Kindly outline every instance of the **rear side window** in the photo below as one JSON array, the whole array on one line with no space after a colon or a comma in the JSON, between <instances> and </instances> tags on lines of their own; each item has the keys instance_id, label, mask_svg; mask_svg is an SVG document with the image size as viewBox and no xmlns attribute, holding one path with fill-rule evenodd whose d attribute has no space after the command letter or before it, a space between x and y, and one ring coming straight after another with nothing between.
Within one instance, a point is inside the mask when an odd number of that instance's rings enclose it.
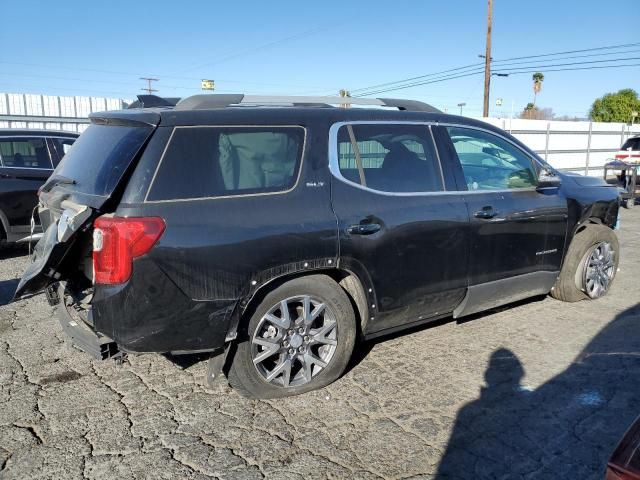
<instances>
[{"instance_id":1,"label":"rear side window","mask_svg":"<svg viewBox=\"0 0 640 480\"><path fill-rule=\"evenodd\" d=\"M295 185L302 157L305 133L303 127L177 127L173 133L163 157L147 197L147 201L190 199L277 192L289 190Z\"/></svg>"},{"instance_id":2,"label":"rear side window","mask_svg":"<svg viewBox=\"0 0 640 480\"><path fill-rule=\"evenodd\" d=\"M371 189L391 193L430 192L443 190L442 176L427 125L381 124L349 124L341 127L338 132L338 165L341 175L346 179Z\"/></svg>"},{"instance_id":3,"label":"rear side window","mask_svg":"<svg viewBox=\"0 0 640 480\"><path fill-rule=\"evenodd\" d=\"M14 138L4 138L0 139L0 156L2 167L47 169L50 170L53 168L49 155L45 139L43 138L23 138L18 137Z\"/></svg>"},{"instance_id":4,"label":"rear side window","mask_svg":"<svg viewBox=\"0 0 640 480\"><path fill-rule=\"evenodd\" d=\"M521 150L499 136L480 130L458 127L449 127L447 129L462 167L467 185L468 190L502 190L528 188L535 187L537 183L537 176L531 158Z\"/></svg>"}]
</instances>

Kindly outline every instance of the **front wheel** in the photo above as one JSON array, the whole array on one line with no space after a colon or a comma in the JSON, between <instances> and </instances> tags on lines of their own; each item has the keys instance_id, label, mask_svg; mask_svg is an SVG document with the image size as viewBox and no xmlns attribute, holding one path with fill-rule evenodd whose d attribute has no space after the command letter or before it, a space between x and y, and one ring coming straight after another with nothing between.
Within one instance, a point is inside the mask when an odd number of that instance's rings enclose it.
<instances>
[{"instance_id":1,"label":"front wheel","mask_svg":"<svg viewBox=\"0 0 640 480\"><path fill-rule=\"evenodd\" d=\"M255 398L273 398L299 394L325 386L337 379L347 366L355 341L355 315L350 301L346 294L330 277L323 275L311 275L287 282L268 294L256 309L243 332L243 340L239 343L228 375L229 383L243 395Z\"/></svg>"},{"instance_id":2,"label":"front wheel","mask_svg":"<svg viewBox=\"0 0 640 480\"><path fill-rule=\"evenodd\" d=\"M573 302L585 299L596 299L605 295L609 290L617 272L619 260L619 244L615 231L603 225L590 225L574 236L567 252L563 266L555 285L550 293L554 298L564 301Z\"/></svg>"}]
</instances>

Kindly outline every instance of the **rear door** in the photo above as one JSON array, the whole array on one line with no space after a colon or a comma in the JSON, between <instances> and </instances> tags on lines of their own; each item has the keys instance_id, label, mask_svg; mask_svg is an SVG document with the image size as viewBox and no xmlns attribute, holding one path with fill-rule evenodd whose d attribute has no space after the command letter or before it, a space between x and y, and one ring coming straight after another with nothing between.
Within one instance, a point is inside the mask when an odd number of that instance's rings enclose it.
<instances>
[{"instance_id":1,"label":"rear door","mask_svg":"<svg viewBox=\"0 0 640 480\"><path fill-rule=\"evenodd\" d=\"M0 176L2 184L0 196L0 208L8 220L13 229L23 227L24 234L27 235L32 212L37 203L37 191L54 169L52 164L47 143L45 137L27 136L8 136L0 138Z\"/></svg>"},{"instance_id":2,"label":"rear door","mask_svg":"<svg viewBox=\"0 0 640 480\"><path fill-rule=\"evenodd\" d=\"M123 184L130 174L140 153L159 121L159 115L151 113L138 113L114 112L102 117L92 117L92 124L77 140L43 186L40 198L43 204L40 215L47 229L35 248L31 263L24 274L16 291L16 297L40 291L61 278L60 266L77 238L77 233L88 229L93 218L104 211L112 197L121 194Z\"/></svg>"},{"instance_id":3,"label":"rear door","mask_svg":"<svg viewBox=\"0 0 640 480\"><path fill-rule=\"evenodd\" d=\"M456 159L453 163L461 191L465 192L465 199L469 210L471 230L471 252L469 268L470 299L456 315L468 314L537 294L547 293L553 284L561 265L567 226L567 201L558 188L537 189L538 164L528 153L506 137L483 129L463 126L439 127L439 143L445 143L440 150L442 155L450 155Z\"/></svg>"},{"instance_id":4,"label":"rear door","mask_svg":"<svg viewBox=\"0 0 640 480\"><path fill-rule=\"evenodd\" d=\"M448 171L442 170L434 145L429 125L409 123L357 122L333 125L330 135L332 182L332 204L338 219L341 267L356 273L371 285L369 310L371 314L364 333L375 333L409 323L422 321L451 312L463 297L466 289L469 240L468 216L462 193L451 190L453 183Z\"/></svg>"}]
</instances>

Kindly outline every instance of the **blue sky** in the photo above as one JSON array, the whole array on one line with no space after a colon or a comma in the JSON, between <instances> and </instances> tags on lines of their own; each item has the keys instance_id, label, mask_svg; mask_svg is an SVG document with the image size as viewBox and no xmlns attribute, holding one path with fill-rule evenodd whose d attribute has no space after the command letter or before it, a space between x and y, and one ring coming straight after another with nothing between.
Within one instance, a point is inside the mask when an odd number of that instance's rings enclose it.
<instances>
[{"instance_id":1,"label":"blue sky","mask_svg":"<svg viewBox=\"0 0 640 480\"><path fill-rule=\"evenodd\" d=\"M133 98L143 85L140 76L157 76L161 80L155 84L162 96L183 96L199 93L200 78L214 78L219 92L302 94L330 94L341 88L355 89L477 63L485 47L487 0L303 1L148 1L2 0L3 27L0 31L0 92L100 96ZM499 59L640 42L638 0L535 0L494 0L493 59ZM545 81L537 105L552 108L556 114L585 115L596 96L623 88L640 89L640 67L545 73ZM483 75L477 75L380 95L419 99L452 111L459 111L457 104L465 101L464 114L478 115L482 112ZM492 79L492 113L508 115L513 101L516 111L532 100L531 73ZM555 62L561 63L608 58L640 57L640 45L623 54ZM503 107L494 106L495 98L503 98Z\"/></svg>"}]
</instances>

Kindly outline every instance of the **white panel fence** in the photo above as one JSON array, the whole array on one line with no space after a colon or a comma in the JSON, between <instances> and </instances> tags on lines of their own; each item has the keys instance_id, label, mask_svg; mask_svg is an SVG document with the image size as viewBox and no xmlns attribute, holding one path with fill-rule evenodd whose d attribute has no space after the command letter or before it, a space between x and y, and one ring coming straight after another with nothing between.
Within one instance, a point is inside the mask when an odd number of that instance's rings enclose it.
<instances>
[{"instance_id":1,"label":"white panel fence","mask_svg":"<svg viewBox=\"0 0 640 480\"><path fill-rule=\"evenodd\" d=\"M626 139L635 135L640 135L640 124L631 126L623 123L609 123L582 121L556 121L488 118L483 120L509 132L532 149L556 168L582 174L600 176L603 172L603 165L614 156Z\"/></svg>"},{"instance_id":2,"label":"white panel fence","mask_svg":"<svg viewBox=\"0 0 640 480\"><path fill-rule=\"evenodd\" d=\"M58 130L81 132L88 126L88 117L90 113L108 110L118 110L124 107L125 102L121 99L97 97L75 96L54 96L31 94L0 93L0 128L24 128Z\"/></svg>"},{"instance_id":3,"label":"white panel fence","mask_svg":"<svg viewBox=\"0 0 640 480\"><path fill-rule=\"evenodd\" d=\"M560 121L488 118L483 120L508 131L543 157L554 167L589 175L601 175L603 166L609 158L613 157L624 141L631 136L640 134L640 125L631 126L621 123L611 123ZM39 128L82 132L88 125L88 115L93 112L123 109L125 100L112 98L73 96L49 96L45 95L0 93L0 128Z\"/></svg>"}]
</instances>

